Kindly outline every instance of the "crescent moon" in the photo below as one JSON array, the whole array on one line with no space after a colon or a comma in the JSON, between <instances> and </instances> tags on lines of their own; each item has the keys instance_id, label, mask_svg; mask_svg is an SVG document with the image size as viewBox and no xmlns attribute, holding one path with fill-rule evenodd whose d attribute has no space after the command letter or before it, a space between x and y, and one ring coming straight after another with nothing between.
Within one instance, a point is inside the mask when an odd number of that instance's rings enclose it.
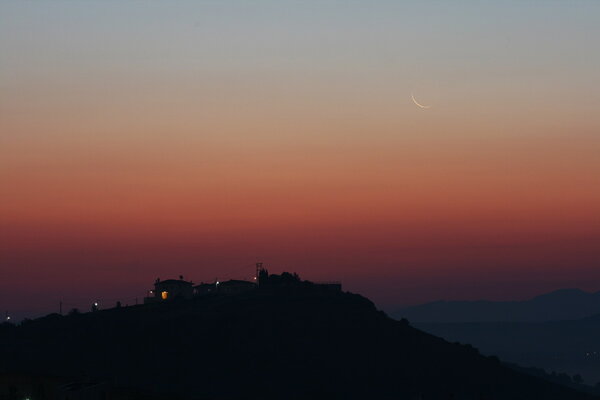
<instances>
[{"instance_id":1,"label":"crescent moon","mask_svg":"<svg viewBox=\"0 0 600 400\"><path fill-rule=\"evenodd\" d=\"M419 107L422 109L428 109L432 106L428 105L423 105L418 102L417 101L412 93L411 92L411 97L413 102Z\"/></svg>"}]
</instances>

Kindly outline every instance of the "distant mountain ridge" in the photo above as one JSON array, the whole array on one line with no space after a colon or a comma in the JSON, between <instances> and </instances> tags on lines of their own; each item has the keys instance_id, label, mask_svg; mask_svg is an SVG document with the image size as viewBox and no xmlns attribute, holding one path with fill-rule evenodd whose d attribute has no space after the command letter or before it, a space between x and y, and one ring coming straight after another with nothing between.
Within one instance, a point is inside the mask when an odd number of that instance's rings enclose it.
<instances>
[{"instance_id":1,"label":"distant mountain ridge","mask_svg":"<svg viewBox=\"0 0 600 400\"><path fill-rule=\"evenodd\" d=\"M561 289L523 301L437 301L415 306L402 308L392 312L391 315L396 318L405 318L412 322L419 323L452 323L475 322L538 322L579 319L589 317L600 313L600 292L588 292L578 289Z\"/></svg>"}]
</instances>

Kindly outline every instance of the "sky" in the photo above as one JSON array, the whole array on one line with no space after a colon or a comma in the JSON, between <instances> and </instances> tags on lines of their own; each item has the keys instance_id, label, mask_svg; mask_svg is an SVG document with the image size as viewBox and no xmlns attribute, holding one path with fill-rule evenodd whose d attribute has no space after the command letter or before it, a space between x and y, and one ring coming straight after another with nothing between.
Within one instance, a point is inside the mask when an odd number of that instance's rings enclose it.
<instances>
[{"instance_id":1,"label":"sky","mask_svg":"<svg viewBox=\"0 0 600 400\"><path fill-rule=\"evenodd\" d=\"M183 276L196 282L252 277L257 260L274 272L293 271L312 281L342 281L345 289L361 293L385 309L440 299L522 299L565 286L600 291L600 54L597 50L599 1L408 2L384 1L51 1L1 1L0 6L0 311L23 316L58 311L58 305L84 308L98 299L103 306L140 301L155 279ZM418 108L410 96L431 108Z\"/></svg>"}]
</instances>

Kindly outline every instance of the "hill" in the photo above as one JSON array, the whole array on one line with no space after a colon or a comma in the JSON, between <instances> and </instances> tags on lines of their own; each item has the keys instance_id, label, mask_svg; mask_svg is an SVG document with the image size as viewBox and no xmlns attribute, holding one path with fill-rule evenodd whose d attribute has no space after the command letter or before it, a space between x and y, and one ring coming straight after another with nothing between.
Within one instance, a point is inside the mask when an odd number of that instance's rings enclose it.
<instances>
[{"instance_id":1,"label":"hill","mask_svg":"<svg viewBox=\"0 0 600 400\"><path fill-rule=\"evenodd\" d=\"M469 322L494 322L498 321L513 322L537 322L584 318L596 314L600 314L600 292L590 293L577 289L562 289L524 301L506 301L502 302L486 301L438 301L410 307L401 308L391 313L396 318L406 318L412 322L427 322L446 323Z\"/></svg>"},{"instance_id":2,"label":"hill","mask_svg":"<svg viewBox=\"0 0 600 400\"><path fill-rule=\"evenodd\" d=\"M546 322L489 322L467 323L420 323L415 325L428 332L451 341L457 341L474 345L484 353L497 355L503 360L516 363L525 366L534 366L550 371L562 372L571 375L580 374L589 385L600 384L600 344L598 340L600 336L600 315L582 319Z\"/></svg>"},{"instance_id":3,"label":"hill","mask_svg":"<svg viewBox=\"0 0 600 400\"><path fill-rule=\"evenodd\" d=\"M595 397L505 367L495 358L482 356L473 347L451 343L413 328L405 321L395 321L376 309L369 300L354 294L313 290L307 288L281 287L228 296L214 296L107 310L67 316L52 315L17 326L4 325L0 329L0 372L23 371L34 374L85 375L169 398L212 399L337 399L414 399L418 398L435 399L591 399Z\"/></svg>"}]
</instances>

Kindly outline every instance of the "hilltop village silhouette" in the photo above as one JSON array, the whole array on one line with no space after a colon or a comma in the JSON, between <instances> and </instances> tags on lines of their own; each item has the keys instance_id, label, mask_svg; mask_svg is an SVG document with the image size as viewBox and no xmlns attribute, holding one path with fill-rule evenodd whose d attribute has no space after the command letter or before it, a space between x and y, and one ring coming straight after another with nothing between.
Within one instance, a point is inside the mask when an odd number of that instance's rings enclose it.
<instances>
[{"instance_id":1,"label":"hilltop village silhouette","mask_svg":"<svg viewBox=\"0 0 600 400\"><path fill-rule=\"evenodd\" d=\"M343 291L340 282L316 283L300 279L297 273L271 274L258 262L255 276L249 280L230 280L196 284L183 278L157 280L142 305L102 308L95 302L91 312L71 312L66 316L56 313L18 324L0 323L0 400L147 400L314 399L361 399L518 400L533 399L556 400L598 400L593 388L543 372L535 373L502 363L498 357L481 355L472 345L451 343L416 329L405 320L393 320L362 295Z\"/></svg>"},{"instance_id":2,"label":"hilltop village silhouette","mask_svg":"<svg viewBox=\"0 0 600 400\"><path fill-rule=\"evenodd\" d=\"M234 279L223 281L216 280L211 283L206 283L202 282L198 285L194 285L193 281L187 281L181 274L178 279L170 279L162 280L158 277L154 283L154 289L148 291L148 296L144 298L144 304L149 304L180 299L191 299L195 297L213 295L219 294L224 295L237 294L257 289L260 287L304 287L319 290L341 292L342 288L341 282L312 282L303 280L295 273L284 272L280 274L269 274L268 270L263 267L263 263L256 263L256 274L251 281Z\"/></svg>"}]
</instances>

